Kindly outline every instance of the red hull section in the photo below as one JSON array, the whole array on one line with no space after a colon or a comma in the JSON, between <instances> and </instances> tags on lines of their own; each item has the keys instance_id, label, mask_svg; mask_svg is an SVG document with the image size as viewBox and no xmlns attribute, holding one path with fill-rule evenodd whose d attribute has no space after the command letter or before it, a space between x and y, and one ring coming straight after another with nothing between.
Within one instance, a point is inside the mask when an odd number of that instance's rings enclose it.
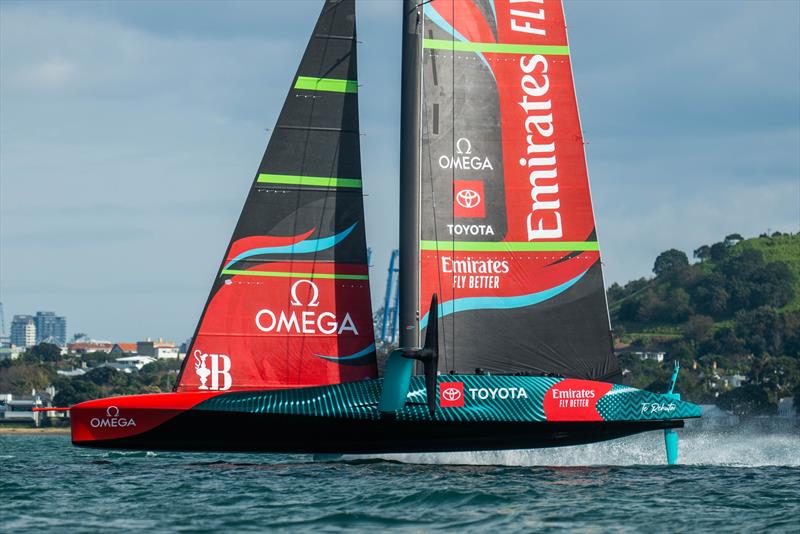
<instances>
[{"instance_id":1,"label":"red hull section","mask_svg":"<svg viewBox=\"0 0 800 534\"><path fill-rule=\"evenodd\" d=\"M72 442L78 445L100 441L133 437L158 427L171 419L210 398L220 394L220 392L195 392L193 393L172 393L125 396L100 399L84 402L70 408Z\"/></svg>"}]
</instances>

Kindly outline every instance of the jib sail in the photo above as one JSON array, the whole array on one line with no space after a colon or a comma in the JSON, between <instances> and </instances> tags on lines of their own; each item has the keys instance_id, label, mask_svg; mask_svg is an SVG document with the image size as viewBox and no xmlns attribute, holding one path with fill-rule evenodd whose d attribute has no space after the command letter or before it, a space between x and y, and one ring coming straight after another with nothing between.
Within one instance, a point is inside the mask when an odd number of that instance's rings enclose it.
<instances>
[{"instance_id":1,"label":"jib sail","mask_svg":"<svg viewBox=\"0 0 800 534\"><path fill-rule=\"evenodd\" d=\"M355 0L327 0L311 37L223 259L182 368L177 391L263 389L326 385L377 376L365 237L360 154L356 52Z\"/></svg>"},{"instance_id":2,"label":"jib sail","mask_svg":"<svg viewBox=\"0 0 800 534\"><path fill-rule=\"evenodd\" d=\"M420 328L425 329L431 293L438 292L441 341L440 370L473 373L477 368L496 373L553 373L573 377L614 380L620 371L613 353L600 259L561 1L557 0L434 0L423 5L420 32L421 67L420 240Z\"/></svg>"}]
</instances>

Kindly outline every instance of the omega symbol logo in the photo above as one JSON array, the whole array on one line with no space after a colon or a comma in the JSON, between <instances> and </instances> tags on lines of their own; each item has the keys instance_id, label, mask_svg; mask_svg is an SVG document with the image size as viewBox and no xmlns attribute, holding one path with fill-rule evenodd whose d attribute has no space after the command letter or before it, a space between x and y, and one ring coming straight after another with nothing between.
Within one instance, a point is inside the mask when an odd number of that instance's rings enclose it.
<instances>
[{"instance_id":1,"label":"omega symbol logo","mask_svg":"<svg viewBox=\"0 0 800 534\"><path fill-rule=\"evenodd\" d=\"M445 389L442 393L442 397L446 400L452 402L457 401L462 397L462 392L456 388L452 387Z\"/></svg>"},{"instance_id":2,"label":"omega symbol logo","mask_svg":"<svg viewBox=\"0 0 800 534\"><path fill-rule=\"evenodd\" d=\"M109 406L106 411L107 415L107 417L112 418L118 417L120 412L119 408L115 406Z\"/></svg>"},{"instance_id":3,"label":"omega symbol logo","mask_svg":"<svg viewBox=\"0 0 800 534\"><path fill-rule=\"evenodd\" d=\"M477 207L481 202L481 198L478 192L470 189L462 189L457 193L456 197L456 201L461 208L469 209Z\"/></svg>"},{"instance_id":4,"label":"omega symbol logo","mask_svg":"<svg viewBox=\"0 0 800 534\"><path fill-rule=\"evenodd\" d=\"M311 293L307 305L310 307L315 307L319 306L319 289L315 283L310 280L301 279L294 283L291 288L291 306L302 306L303 304L300 300L297 293L298 287L302 284L306 284L310 286Z\"/></svg>"},{"instance_id":5,"label":"omega symbol logo","mask_svg":"<svg viewBox=\"0 0 800 534\"><path fill-rule=\"evenodd\" d=\"M466 154L468 155L472 153L472 148L470 140L466 138L459 138L456 143L456 150L458 154Z\"/></svg>"}]
</instances>

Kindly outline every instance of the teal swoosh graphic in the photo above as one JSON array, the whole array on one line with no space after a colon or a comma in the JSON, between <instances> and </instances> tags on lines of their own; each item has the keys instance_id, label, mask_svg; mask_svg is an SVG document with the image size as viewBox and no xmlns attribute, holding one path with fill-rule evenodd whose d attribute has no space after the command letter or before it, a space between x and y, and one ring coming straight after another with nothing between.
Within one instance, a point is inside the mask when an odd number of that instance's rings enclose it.
<instances>
[{"instance_id":1,"label":"teal swoosh graphic","mask_svg":"<svg viewBox=\"0 0 800 534\"><path fill-rule=\"evenodd\" d=\"M457 39L464 42L470 42L443 18L430 3L426 3L423 7L423 13L427 16L437 25L443 30L452 35ZM492 77L495 78L493 71L482 52L473 52L478 55L489 71Z\"/></svg>"},{"instance_id":2,"label":"teal swoosh graphic","mask_svg":"<svg viewBox=\"0 0 800 534\"><path fill-rule=\"evenodd\" d=\"M375 353L376 349L375 344L373 343L353 354L344 356L330 356L315 354L318 357L330 361L347 364L355 364L354 360L356 360Z\"/></svg>"},{"instance_id":3,"label":"teal swoosh graphic","mask_svg":"<svg viewBox=\"0 0 800 534\"><path fill-rule=\"evenodd\" d=\"M358 223L354 223L353 225L338 234L318 239L307 239L294 244L270 247L257 248L248 250L239 254L226 264L223 270L227 269L237 262L249 257L258 255L279 254L301 254L317 252L331 248L335 246L349 235L354 230Z\"/></svg>"},{"instance_id":4,"label":"teal swoosh graphic","mask_svg":"<svg viewBox=\"0 0 800 534\"><path fill-rule=\"evenodd\" d=\"M466 311L484 309L510 309L524 307L539 303L552 298L563 292L576 283L586 274L587 270L576 277L562 284L549 289L531 294L507 297L469 297L457 299L443 303L438 306L438 313L440 318L451 314ZM427 327L429 312L420 320L420 329Z\"/></svg>"}]
</instances>

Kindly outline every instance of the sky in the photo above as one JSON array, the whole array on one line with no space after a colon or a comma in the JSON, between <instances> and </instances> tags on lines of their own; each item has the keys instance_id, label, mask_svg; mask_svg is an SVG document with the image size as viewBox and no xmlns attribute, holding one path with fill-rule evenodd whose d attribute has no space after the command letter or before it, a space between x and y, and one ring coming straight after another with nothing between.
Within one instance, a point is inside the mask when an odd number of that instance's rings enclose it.
<instances>
[{"instance_id":1,"label":"sky","mask_svg":"<svg viewBox=\"0 0 800 534\"><path fill-rule=\"evenodd\" d=\"M68 317L68 333L85 332L97 339L128 342L155 336L182 342L192 334L212 281L320 8L317 0L20 2L0 0L0 297L8 326L12 315L51 310ZM565 5L574 72L607 284L650 275L655 255L671 247L690 252L734 232L752 237L766 231L800 231L800 1L620 1L566 0ZM400 46L400 2L392 0L360 0L358 7L360 102L363 168L368 241L373 250L372 287L374 307L381 305L389 256L398 239L398 206Z\"/></svg>"}]
</instances>

